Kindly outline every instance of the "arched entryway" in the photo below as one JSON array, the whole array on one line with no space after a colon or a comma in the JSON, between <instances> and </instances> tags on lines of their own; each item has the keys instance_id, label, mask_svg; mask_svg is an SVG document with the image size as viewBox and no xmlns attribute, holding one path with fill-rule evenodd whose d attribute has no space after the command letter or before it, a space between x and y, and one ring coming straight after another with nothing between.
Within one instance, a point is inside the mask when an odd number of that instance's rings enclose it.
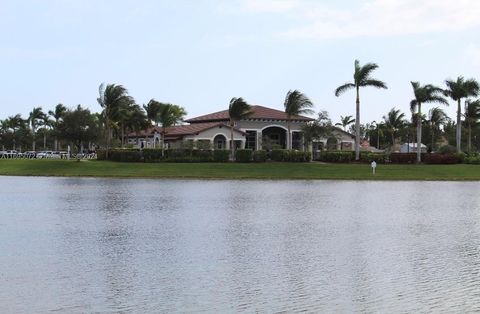
<instances>
[{"instance_id":1,"label":"arched entryway","mask_svg":"<svg viewBox=\"0 0 480 314\"><path fill-rule=\"evenodd\" d=\"M283 128L275 126L271 126L266 128L262 130L262 148L266 150L279 149L285 149L286 147L286 130Z\"/></svg>"},{"instance_id":2,"label":"arched entryway","mask_svg":"<svg viewBox=\"0 0 480 314\"><path fill-rule=\"evenodd\" d=\"M338 139L336 137L332 136L327 139L327 150L338 150Z\"/></svg>"},{"instance_id":3,"label":"arched entryway","mask_svg":"<svg viewBox=\"0 0 480 314\"><path fill-rule=\"evenodd\" d=\"M227 149L226 145L227 141L225 136L220 134L215 136L213 141L214 145L214 149Z\"/></svg>"}]
</instances>

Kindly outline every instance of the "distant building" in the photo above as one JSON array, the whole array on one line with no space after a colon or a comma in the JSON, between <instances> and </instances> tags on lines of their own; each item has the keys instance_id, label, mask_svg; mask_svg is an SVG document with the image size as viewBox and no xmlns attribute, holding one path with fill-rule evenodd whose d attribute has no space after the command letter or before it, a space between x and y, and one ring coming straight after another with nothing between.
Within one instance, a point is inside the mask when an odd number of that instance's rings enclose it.
<instances>
[{"instance_id":1,"label":"distant building","mask_svg":"<svg viewBox=\"0 0 480 314\"><path fill-rule=\"evenodd\" d=\"M179 148L187 142L199 144L200 143L215 149L230 149L230 130L228 109L217 112L185 120L188 124L169 127L165 128L165 135L162 127L152 127L142 131L128 134L128 143L137 147L149 148L160 147L161 137L163 136L167 148ZM234 142L237 148L245 148L254 150L282 148L287 148L287 115L283 111L256 105L252 108L252 113L249 118L237 122L234 128ZM336 127L330 137L318 140L313 145L314 150L328 149L349 150L354 150L354 136ZM292 140L292 149L305 150L301 129L304 125L315 120L304 116L292 116L290 122L290 132Z\"/></svg>"},{"instance_id":2,"label":"distant building","mask_svg":"<svg viewBox=\"0 0 480 314\"><path fill-rule=\"evenodd\" d=\"M417 152L417 143L405 143L401 145L400 150L401 153L410 153ZM426 153L427 151L427 147L425 144L421 144L420 148L422 153Z\"/></svg>"}]
</instances>

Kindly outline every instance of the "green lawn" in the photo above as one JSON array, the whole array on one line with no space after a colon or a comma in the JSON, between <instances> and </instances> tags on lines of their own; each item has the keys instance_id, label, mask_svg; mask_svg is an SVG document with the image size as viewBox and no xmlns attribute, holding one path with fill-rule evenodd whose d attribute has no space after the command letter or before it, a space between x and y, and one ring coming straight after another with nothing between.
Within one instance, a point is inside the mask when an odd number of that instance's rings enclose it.
<instances>
[{"instance_id":1,"label":"green lawn","mask_svg":"<svg viewBox=\"0 0 480 314\"><path fill-rule=\"evenodd\" d=\"M125 163L102 161L87 161L47 160L0 160L0 175L39 176L74 176L97 177L126 177L162 178L253 179L331 179L354 180L480 180L480 165L378 165L376 175L372 175L370 166L362 164L332 164L308 163L253 163L249 164L229 163Z\"/></svg>"}]
</instances>

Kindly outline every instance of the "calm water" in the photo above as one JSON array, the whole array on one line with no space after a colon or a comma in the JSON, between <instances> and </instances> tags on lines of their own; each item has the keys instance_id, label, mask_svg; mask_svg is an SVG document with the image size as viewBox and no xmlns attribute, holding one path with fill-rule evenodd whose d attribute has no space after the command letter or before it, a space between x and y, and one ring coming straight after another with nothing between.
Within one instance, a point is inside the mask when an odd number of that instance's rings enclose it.
<instances>
[{"instance_id":1,"label":"calm water","mask_svg":"<svg viewBox=\"0 0 480 314\"><path fill-rule=\"evenodd\" d=\"M421 182L257 181L202 181L84 179L0 177L0 312L4 313L165 312L334 312L480 312L480 196L478 183Z\"/></svg>"}]
</instances>

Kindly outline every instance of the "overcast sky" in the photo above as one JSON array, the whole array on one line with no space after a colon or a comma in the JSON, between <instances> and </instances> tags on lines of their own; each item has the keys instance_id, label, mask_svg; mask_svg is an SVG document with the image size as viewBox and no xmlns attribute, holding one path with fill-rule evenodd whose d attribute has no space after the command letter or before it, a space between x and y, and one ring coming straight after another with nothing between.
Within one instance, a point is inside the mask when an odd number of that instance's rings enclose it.
<instances>
[{"instance_id":1,"label":"overcast sky","mask_svg":"<svg viewBox=\"0 0 480 314\"><path fill-rule=\"evenodd\" d=\"M0 120L18 112L25 116L36 105L50 110L59 102L71 107L81 104L95 111L101 110L96 101L100 82L123 84L140 105L152 98L185 106L189 117L226 109L231 97L244 97L248 102L282 110L285 95L289 89L299 89L313 100L316 111L327 110L336 123L341 115L355 115L354 91L348 92L337 99L334 95L334 88L352 79L354 59L359 59L361 63L376 62L380 67L373 76L388 83L389 90L365 89L361 91L361 105L362 123L380 119L394 105L408 113L412 94L410 80L443 86L444 79L460 76L480 78L480 0L345 0L341 1L303 0L150 0L43 0L0 0ZM446 111L453 117L456 109L453 103Z\"/></svg>"}]
</instances>

